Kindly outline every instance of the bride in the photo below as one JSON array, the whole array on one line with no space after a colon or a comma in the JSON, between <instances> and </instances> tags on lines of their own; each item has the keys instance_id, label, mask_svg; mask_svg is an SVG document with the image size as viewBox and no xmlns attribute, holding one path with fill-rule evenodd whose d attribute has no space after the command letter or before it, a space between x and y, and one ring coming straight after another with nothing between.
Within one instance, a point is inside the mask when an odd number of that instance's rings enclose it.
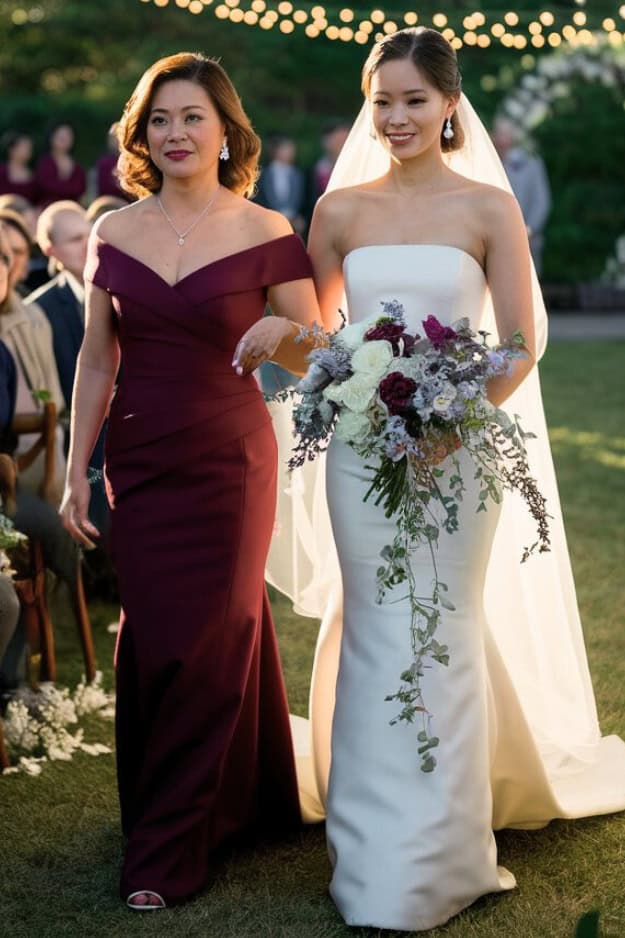
<instances>
[{"instance_id":1,"label":"bride","mask_svg":"<svg viewBox=\"0 0 625 938\"><path fill-rule=\"evenodd\" d=\"M334 437L326 457L327 499L342 579L343 599L336 585L320 632L311 695L313 758L319 796L325 804L334 901L348 925L422 931L442 924L484 894L514 887L514 875L498 866L493 827L540 828L554 818L605 813L625 808L625 745L615 737L600 739L547 437L535 364L546 344L545 311L530 259L524 222L483 126L463 96L455 53L438 31L407 29L386 37L372 49L363 69L364 107L336 167L332 190L318 202L309 243L324 326L335 327L344 296L352 323L381 311L381 301L399 300L413 332L430 313L447 325L460 317L504 340L519 329L525 338L526 354L509 374L491 381L489 399L516 415L540 438L530 443L530 461L551 513L552 553L519 563L529 523L514 496L477 514L477 488L468 454L458 451L467 485L458 532L439 539L438 566L456 610L443 613L439 640L450 647L450 664L426 671L422 687L440 741L435 771L420 772L416 723L390 726L398 705L385 701L411 657L408 600L376 605L375 578L381 547L393 540L393 524L373 502L362 503L371 475L355 452ZM293 522L278 528L268 570L269 579L293 596L300 611L315 613L313 598L321 590L321 562L332 556L312 472L308 466L281 499ZM417 550L412 561L416 583L427 596L432 577L429 559ZM440 467L447 474L452 460L444 459ZM297 562L298 541L306 558Z\"/></svg>"}]
</instances>

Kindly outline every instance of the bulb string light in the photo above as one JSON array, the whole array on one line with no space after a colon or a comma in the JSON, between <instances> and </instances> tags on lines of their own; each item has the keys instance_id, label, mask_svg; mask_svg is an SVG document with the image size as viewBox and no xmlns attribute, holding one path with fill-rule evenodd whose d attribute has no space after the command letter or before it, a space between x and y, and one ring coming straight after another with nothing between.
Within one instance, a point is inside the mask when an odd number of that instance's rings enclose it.
<instances>
[{"instance_id":1,"label":"bulb string light","mask_svg":"<svg viewBox=\"0 0 625 938\"><path fill-rule=\"evenodd\" d=\"M535 49L600 45L607 40L613 48L625 44L625 4L614 10L613 15L607 17L605 9L595 16L586 7L586 0L576 0L576 9L544 9L540 12L507 8L469 13L403 11L375 7L353 8L340 4L332 7L287 0L169 0L138 0L144 4L153 4L160 8L175 7L191 15L210 12L219 19L267 30L275 28L286 35L302 31L310 39L324 38L333 41L367 44L406 26L426 26L439 29L456 50L464 47L486 49L497 43L513 51L524 53Z\"/></svg>"}]
</instances>

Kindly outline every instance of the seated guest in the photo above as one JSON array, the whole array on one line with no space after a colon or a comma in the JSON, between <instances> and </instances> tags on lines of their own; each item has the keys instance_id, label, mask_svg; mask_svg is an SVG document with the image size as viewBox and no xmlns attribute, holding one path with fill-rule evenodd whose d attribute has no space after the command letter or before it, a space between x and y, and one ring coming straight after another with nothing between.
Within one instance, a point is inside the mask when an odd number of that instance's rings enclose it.
<instances>
[{"instance_id":1,"label":"seated guest","mask_svg":"<svg viewBox=\"0 0 625 938\"><path fill-rule=\"evenodd\" d=\"M14 289L16 270L11 257L8 295L0 307L0 337L11 352L17 371L16 411L21 414L41 413L43 406L40 392L45 392L55 404L59 414L65 409L65 401L61 389L55 361L51 327L43 311L35 304L26 305ZM59 502L62 493L65 470L65 460L63 448L63 432L60 426L57 431L58 443L55 454L55 468L53 484L53 495ZM45 454L41 453L27 470L23 471L20 478L23 488L37 491L44 478L45 468ZM19 437L18 452L28 451L39 435L23 434ZM0 222L4 235L4 241L8 244L5 224Z\"/></svg>"},{"instance_id":2,"label":"seated guest","mask_svg":"<svg viewBox=\"0 0 625 938\"><path fill-rule=\"evenodd\" d=\"M47 268L47 260L42 254L34 241L36 230L38 212L32 204L21 195L0 194L0 211L9 210L20 215L27 227L31 244L31 253L27 278L24 283L25 291L29 293L50 279Z\"/></svg>"},{"instance_id":3,"label":"seated guest","mask_svg":"<svg viewBox=\"0 0 625 938\"><path fill-rule=\"evenodd\" d=\"M60 579L70 584L75 584L78 570L78 554L76 546L63 527L56 509L36 495L22 488L22 473L18 479L16 505L12 506L12 518L15 528L41 544L45 565ZM19 621L19 603L10 580L0 574L0 704L4 702L6 694L15 688L23 674L26 639L22 625ZM0 340L0 451L13 457L16 439L11 430L15 415L16 387L19 377L19 371L6 345ZM0 322L4 321L4 315L11 310L10 274L12 258L4 227L0 223Z\"/></svg>"},{"instance_id":4,"label":"seated guest","mask_svg":"<svg viewBox=\"0 0 625 938\"><path fill-rule=\"evenodd\" d=\"M55 201L69 199L80 201L86 190L86 171L74 160L73 153L75 138L74 128L67 121L55 124L48 136L48 151L39 160L36 171L36 180L39 187L39 206L45 207Z\"/></svg>"},{"instance_id":5,"label":"seated guest","mask_svg":"<svg viewBox=\"0 0 625 938\"><path fill-rule=\"evenodd\" d=\"M5 162L0 164L0 194L12 194L22 196L34 205L38 200L38 189L33 171L30 166L33 153L33 142L31 136L25 133L12 130L3 135L1 144Z\"/></svg>"},{"instance_id":6,"label":"seated guest","mask_svg":"<svg viewBox=\"0 0 625 938\"><path fill-rule=\"evenodd\" d=\"M15 290L23 296L29 291L25 286L29 271L29 266L32 244L32 238L26 223L19 213L6 209L0 209L0 220L4 225L6 235L8 239L11 251L14 270L12 278Z\"/></svg>"},{"instance_id":7,"label":"seated guest","mask_svg":"<svg viewBox=\"0 0 625 938\"><path fill-rule=\"evenodd\" d=\"M49 259L57 272L52 280L27 298L27 306L34 304L43 309L52 328L54 353L63 396L70 408L78 353L84 336L84 293L83 276L90 225L85 211L79 204L69 201L59 201L47 207L40 215L37 228L37 240L42 251ZM105 531L107 527L107 510L103 484L94 484L89 514L99 529ZM104 432L97 441L90 465L97 470L102 470L104 459ZM70 443L66 438L65 453Z\"/></svg>"},{"instance_id":8,"label":"seated guest","mask_svg":"<svg viewBox=\"0 0 625 938\"><path fill-rule=\"evenodd\" d=\"M84 333L84 295L83 276L90 226L84 209L77 203L67 200L52 203L40 214L37 227L37 241L42 252L49 260L55 273L54 278L27 298L27 304L35 303L44 310L52 328L55 358L63 395L68 407L70 406L77 357Z\"/></svg>"}]
</instances>

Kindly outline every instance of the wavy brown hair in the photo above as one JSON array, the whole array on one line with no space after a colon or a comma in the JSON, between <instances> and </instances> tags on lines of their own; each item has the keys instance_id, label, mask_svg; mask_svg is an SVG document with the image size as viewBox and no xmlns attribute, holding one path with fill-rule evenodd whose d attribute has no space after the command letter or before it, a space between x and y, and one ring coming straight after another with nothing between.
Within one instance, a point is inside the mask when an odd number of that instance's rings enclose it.
<instances>
[{"instance_id":1,"label":"wavy brown hair","mask_svg":"<svg viewBox=\"0 0 625 938\"><path fill-rule=\"evenodd\" d=\"M158 88L168 81L183 80L192 82L203 88L211 100L225 126L230 158L226 161L219 161L219 182L233 192L249 197L253 193L258 171L258 161L261 144L243 108L239 97L228 75L218 61L198 53L181 52L158 60L145 71L127 103L117 130L120 153L117 170L122 187L128 192L139 197L159 191L162 184L162 173L151 160L147 140L148 121L154 95Z\"/></svg>"},{"instance_id":2,"label":"wavy brown hair","mask_svg":"<svg viewBox=\"0 0 625 938\"><path fill-rule=\"evenodd\" d=\"M362 74L362 90L365 97L369 98L372 77L384 63L393 60L409 59L436 89L446 96L460 95L462 82L455 51L449 42L436 30L427 28L408 28L388 35L374 45L363 67ZM464 133L457 112L455 110L451 118L454 135L449 141L444 137L441 129L441 149L447 152L460 149L464 144Z\"/></svg>"}]
</instances>

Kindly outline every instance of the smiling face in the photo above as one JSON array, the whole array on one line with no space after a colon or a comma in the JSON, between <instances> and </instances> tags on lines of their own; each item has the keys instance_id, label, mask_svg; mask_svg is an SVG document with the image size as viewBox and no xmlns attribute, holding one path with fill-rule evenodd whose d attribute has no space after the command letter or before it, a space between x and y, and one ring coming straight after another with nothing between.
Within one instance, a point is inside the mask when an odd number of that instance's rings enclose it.
<instances>
[{"instance_id":1,"label":"smiling face","mask_svg":"<svg viewBox=\"0 0 625 938\"><path fill-rule=\"evenodd\" d=\"M385 62L372 75L369 93L376 136L397 160L403 161L417 157L435 147L440 149L441 132L445 121L453 113L456 101L453 97L445 95L432 85L408 57Z\"/></svg>"},{"instance_id":2,"label":"smiling face","mask_svg":"<svg viewBox=\"0 0 625 938\"><path fill-rule=\"evenodd\" d=\"M187 178L195 175L213 172L217 175L219 154L225 133L225 127L210 97L200 85L186 80L173 79L162 84L154 94L147 124L147 140L151 160L164 175L179 178Z\"/></svg>"}]
</instances>

